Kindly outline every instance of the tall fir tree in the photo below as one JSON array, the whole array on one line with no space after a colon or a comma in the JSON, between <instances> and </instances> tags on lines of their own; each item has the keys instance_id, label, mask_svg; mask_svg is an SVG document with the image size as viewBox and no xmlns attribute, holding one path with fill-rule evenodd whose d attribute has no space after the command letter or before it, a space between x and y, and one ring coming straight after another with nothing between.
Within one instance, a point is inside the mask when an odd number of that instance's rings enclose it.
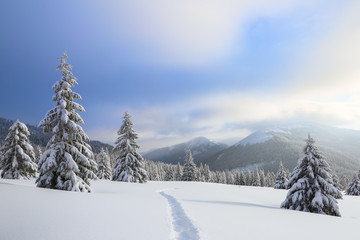
<instances>
[{"instance_id":1,"label":"tall fir tree","mask_svg":"<svg viewBox=\"0 0 360 240\"><path fill-rule=\"evenodd\" d=\"M59 59L61 63L55 68L61 72L61 79L53 85L54 94L52 100L56 103L55 107L48 112L45 118L39 123L39 127L43 127L44 133L52 133L53 137L49 141L45 151L39 161L39 167L40 175L36 182L38 187L71 191L91 192L90 183L90 179L97 179L96 175L97 167L91 147L85 142L89 139L79 124L85 123L76 111L84 111L84 107L73 101L81 99L80 95L72 91L71 87L78 82L71 72L72 66L66 62L67 56L65 52Z\"/></svg>"},{"instance_id":2,"label":"tall fir tree","mask_svg":"<svg viewBox=\"0 0 360 240\"><path fill-rule=\"evenodd\" d=\"M357 175L354 175L350 182L349 183L346 190L346 194L348 195L359 196L360 194L360 183L359 179Z\"/></svg>"},{"instance_id":3,"label":"tall fir tree","mask_svg":"<svg viewBox=\"0 0 360 240\"><path fill-rule=\"evenodd\" d=\"M11 179L29 179L29 177L35 177L37 170L37 166L35 162L35 154L32 146L28 138L30 134L26 125L19 121L15 121L9 129L9 132L2 147L2 151L3 153L0 157L0 169L2 170L1 175L2 178Z\"/></svg>"},{"instance_id":4,"label":"tall fir tree","mask_svg":"<svg viewBox=\"0 0 360 240\"><path fill-rule=\"evenodd\" d=\"M193 159L192 155L191 150L188 150L186 154L186 157L184 166L183 170L182 181L196 181L197 169L197 168L194 162L193 163Z\"/></svg>"},{"instance_id":5,"label":"tall fir tree","mask_svg":"<svg viewBox=\"0 0 360 240\"><path fill-rule=\"evenodd\" d=\"M282 208L328 215L341 216L339 210L336 199L333 197L338 193L338 189L333 185L330 167L324 158L322 154L314 144L315 142L313 138L309 135L303 151L304 155L303 157L299 159L298 164L292 173L287 185L289 186L289 190L286 199L281 205Z\"/></svg>"},{"instance_id":6,"label":"tall fir tree","mask_svg":"<svg viewBox=\"0 0 360 240\"><path fill-rule=\"evenodd\" d=\"M287 174L285 168L283 166L282 162L280 162L279 167L274 185L274 188L277 189L286 189L286 185L285 185L288 180L287 178Z\"/></svg>"},{"instance_id":7,"label":"tall fir tree","mask_svg":"<svg viewBox=\"0 0 360 240\"><path fill-rule=\"evenodd\" d=\"M134 182L141 183L145 183L147 178L147 174L144 168L144 159L137 151L139 148L135 140L139 138L136 133L133 129L133 124L131 120L131 116L126 112L125 112L122 125L118 133L119 136L115 143L116 145L114 149L118 154L113 172L112 180L115 181Z\"/></svg>"},{"instance_id":8,"label":"tall fir tree","mask_svg":"<svg viewBox=\"0 0 360 240\"><path fill-rule=\"evenodd\" d=\"M110 158L108 153L103 149L105 148L101 148L101 150L99 154L97 156L98 167L98 171L96 174L99 179L107 180L111 180L112 176L112 172Z\"/></svg>"}]
</instances>

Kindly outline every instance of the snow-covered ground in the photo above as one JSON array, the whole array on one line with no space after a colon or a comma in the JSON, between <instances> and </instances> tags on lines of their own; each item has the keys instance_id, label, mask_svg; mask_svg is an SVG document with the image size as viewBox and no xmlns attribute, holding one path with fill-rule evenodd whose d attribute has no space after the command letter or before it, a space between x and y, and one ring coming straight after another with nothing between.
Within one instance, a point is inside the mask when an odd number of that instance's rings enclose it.
<instances>
[{"instance_id":1,"label":"snow-covered ground","mask_svg":"<svg viewBox=\"0 0 360 240\"><path fill-rule=\"evenodd\" d=\"M145 184L140 184L106 181L96 181L92 182L93 193L79 193L35 188L33 180L10 180L0 179L0 240L35 240L100 239L108 240L115 239L152 239L156 240L175 239L183 240L198 239L293 239L360 239L360 197L346 196L339 203L342 218L280 209L279 207L286 195L286 191L267 188L224 185L220 184L184 182L149 182Z\"/></svg>"}]
</instances>

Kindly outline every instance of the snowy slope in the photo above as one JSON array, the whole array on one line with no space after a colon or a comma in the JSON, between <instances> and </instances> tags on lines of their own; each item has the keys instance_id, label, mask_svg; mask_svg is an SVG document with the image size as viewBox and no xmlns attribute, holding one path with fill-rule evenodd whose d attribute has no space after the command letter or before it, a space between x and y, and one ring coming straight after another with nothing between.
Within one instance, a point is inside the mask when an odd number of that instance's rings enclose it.
<instances>
[{"instance_id":1,"label":"snowy slope","mask_svg":"<svg viewBox=\"0 0 360 240\"><path fill-rule=\"evenodd\" d=\"M263 132L259 131L250 135L234 145L234 146L243 145L241 146L251 145L259 143L262 143L267 141L273 138L273 135L272 135L267 132Z\"/></svg>"},{"instance_id":2,"label":"snowy slope","mask_svg":"<svg viewBox=\"0 0 360 240\"><path fill-rule=\"evenodd\" d=\"M331 167L340 175L346 174L352 176L356 169L360 169L360 161L358 157L360 154L360 131L332 127L316 124L305 124L301 125L296 125L285 127L279 127L258 131L253 133L236 144L211 156L202 162L209 165L211 169L215 170L236 169L246 170L251 169L255 166L259 166L266 171L277 171L280 161L282 161L285 167L291 170L296 166L298 158L300 157L308 134L310 133L315 140L317 145L323 153Z\"/></svg>"},{"instance_id":3,"label":"snowy slope","mask_svg":"<svg viewBox=\"0 0 360 240\"><path fill-rule=\"evenodd\" d=\"M182 165L184 163L186 152L190 149L194 158L194 162L198 163L218 152L228 147L224 144L216 143L204 137L197 137L187 142L174 145L173 146L156 149L144 154L144 157L150 160L155 161L161 161L166 163L170 163L177 164L179 161Z\"/></svg>"},{"instance_id":4,"label":"snowy slope","mask_svg":"<svg viewBox=\"0 0 360 240\"><path fill-rule=\"evenodd\" d=\"M96 181L92 183L93 193L89 194L60 191L36 188L33 181L0 179L0 239L12 240L73 239L104 239L108 240L115 239L152 239L156 240L169 239L185 240L198 239L249 239L253 240L262 239L335 239L360 239L360 232L356 230L360 224L360 197L345 196L343 200L339 201L340 210L342 214L341 218L280 209L279 206L284 199L287 191L268 188L252 187L243 187L219 184L184 182L150 182L146 184L139 184L105 181Z\"/></svg>"}]
</instances>

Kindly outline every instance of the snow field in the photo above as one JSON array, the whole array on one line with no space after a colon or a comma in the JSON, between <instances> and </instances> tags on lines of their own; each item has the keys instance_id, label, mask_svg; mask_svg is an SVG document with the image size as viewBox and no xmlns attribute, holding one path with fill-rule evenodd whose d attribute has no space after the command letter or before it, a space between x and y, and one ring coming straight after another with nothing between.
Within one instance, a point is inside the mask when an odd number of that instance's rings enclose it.
<instances>
[{"instance_id":1,"label":"snow field","mask_svg":"<svg viewBox=\"0 0 360 240\"><path fill-rule=\"evenodd\" d=\"M108 181L104 180L92 181L91 186L94 193L82 193L36 188L33 180L14 180L0 179L0 240L33 240L102 239L106 240L119 239L129 240L136 239L150 239L159 240L166 239L187 240L198 239L206 240L217 239L293 239L360 239L360 233L357 228L360 224L360 197L352 196L344 196L344 200L339 200L339 206L342 217L337 217L280 209L281 202L285 200L287 190L276 190L271 188L251 187L193 182L149 182L145 184L140 184Z\"/></svg>"}]
</instances>

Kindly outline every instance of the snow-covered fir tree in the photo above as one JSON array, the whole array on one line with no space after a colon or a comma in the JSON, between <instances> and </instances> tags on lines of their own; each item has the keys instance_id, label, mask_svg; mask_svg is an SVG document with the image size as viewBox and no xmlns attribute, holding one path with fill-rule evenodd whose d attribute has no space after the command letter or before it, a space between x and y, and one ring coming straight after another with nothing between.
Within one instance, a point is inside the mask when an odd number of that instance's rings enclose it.
<instances>
[{"instance_id":1,"label":"snow-covered fir tree","mask_svg":"<svg viewBox=\"0 0 360 240\"><path fill-rule=\"evenodd\" d=\"M246 185L246 178L245 173L241 171L239 177L239 185Z\"/></svg>"},{"instance_id":2,"label":"snow-covered fir tree","mask_svg":"<svg viewBox=\"0 0 360 240\"><path fill-rule=\"evenodd\" d=\"M259 170L260 185L262 187L264 187L266 183L265 174L264 170L262 169Z\"/></svg>"},{"instance_id":3,"label":"snow-covered fir tree","mask_svg":"<svg viewBox=\"0 0 360 240\"><path fill-rule=\"evenodd\" d=\"M202 175L205 182L210 182L211 174L211 172L209 166L210 165L204 164L203 169Z\"/></svg>"},{"instance_id":4,"label":"snow-covered fir tree","mask_svg":"<svg viewBox=\"0 0 360 240\"><path fill-rule=\"evenodd\" d=\"M183 170L182 181L196 181L197 169L197 168L194 162L193 163L193 159L192 155L191 150L188 150L186 154L185 164L184 165Z\"/></svg>"},{"instance_id":5,"label":"snow-covered fir tree","mask_svg":"<svg viewBox=\"0 0 360 240\"><path fill-rule=\"evenodd\" d=\"M54 94L52 100L56 103L55 107L48 112L45 117L38 125L43 128L44 133L52 133L53 137L49 141L45 151L39 161L39 167L40 175L36 182L38 187L72 191L91 192L90 183L90 179L97 179L96 175L97 167L91 147L85 142L89 139L79 124L85 123L76 111L84 111L84 107L73 101L81 99L80 95L72 91L71 87L78 82L71 72L72 66L66 62L67 56L65 52L62 57L58 58L61 61L57 68L61 73L62 78L53 85Z\"/></svg>"},{"instance_id":6,"label":"snow-covered fir tree","mask_svg":"<svg viewBox=\"0 0 360 240\"><path fill-rule=\"evenodd\" d=\"M179 162L178 163L176 167L175 176L175 180L177 181L181 181L182 175L183 173L182 168Z\"/></svg>"},{"instance_id":7,"label":"snow-covered fir tree","mask_svg":"<svg viewBox=\"0 0 360 240\"><path fill-rule=\"evenodd\" d=\"M261 184L259 170L260 169L256 168L252 175L252 182L251 186L261 186Z\"/></svg>"},{"instance_id":8,"label":"snow-covered fir tree","mask_svg":"<svg viewBox=\"0 0 360 240\"><path fill-rule=\"evenodd\" d=\"M226 177L225 172L221 171L216 171L215 174L216 178L215 182L223 184L226 184Z\"/></svg>"},{"instance_id":9,"label":"snow-covered fir tree","mask_svg":"<svg viewBox=\"0 0 360 240\"><path fill-rule=\"evenodd\" d=\"M234 176L234 184L237 185L241 185L241 175L240 171L235 171Z\"/></svg>"},{"instance_id":10,"label":"snow-covered fir tree","mask_svg":"<svg viewBox=\"0 0 360 240\"><path fill-rule=\"evenodd\" d=\"M35 150L34 148L35 152L35 156L36 156L35 162L38 163L40 158L41 158L43 152L40 146L36 146Z\"/></svg>"},{"instance_id":11,"label":"snow-covered fir tree","mask_svg":"<svg viewBox=\"0 0 360 240\"><path fill-rule=\"evenodd\" d=\"M339 191L335 193L334 197L337 199L342 199L342 195L341 191L345 190L344 189L344 188L340 183L339 179L336 173L333 172L332 174L332 178L333 184L338 190Z\"/></svg>"},{"instance_id":12,"label":"snow-covered fir tree","mask_svg":"<svg viewBox=\"0 0 360 240\"><path fill-rule=\"evenodd\" d=\"M268 172L266 176L266 187L273 187L275 182L276 176L277 175L273 172Z\"/></svg>"},{"instance_id":13,"label":"snow-covered fir tree","mask_svg":"<svg viewBox=\"0 0 360 240\"><path fill-rule=\"evenodd\" d=\"M9 129L8 134L2 147L2 151L3 153L0 157L0 169L2 170L1 175L2 178L11 179L29 179L29 177L35 177L37 170L37 166L35 162L35 154L32 146L28 138L30 134L26 125L19 121L15 121Z\"/></svg>"},{"instance_id":14,"label":"snow-covered fir tree","mask_svg":"<svg viewBox=\"0 0 360 240\"><path fill-rule=\"evenodd\" d=\"M147 173L148 180L155 181L160 181L159 175L158 172L158 165L162 163L158 162L155 162L145 159L144 158L145 162L145 167L144 167Z\"/></svg>"},{"instance_id":15,"label":"snow-covered fir tree","mask_svg":"<svg viewBox=\"0 0 360 240\"><path fill-rule=\"evenodd\" d=\"M201 182L205 182L205 178L203 172L204 174L204 167L202 163L200 163L200 165L197 170L197 178L196 176L197 181Z\"/></svg>"},{"instance_id":16,"label":"snow-covered fir tree","mask_svg":"<svg viewBox=\"0 0 360 240\"><path fill-rule=\"evenodd\" d=\"M99 179L110 180L112 176L112 172L110 158L108 153L103 149L105 148L101 148L101 150L99 154L97 155L98 171L96 174Z\"/></svg>"},{"instance_id":17,"label":"snow-covered fir tree","mask_svg":"<svg viewBox=\"0 0 360 240\"><path fill-rule=\"evenodd\" d=\"M173 181L174 179L174 172L171 166L172 165L169 165L164 168L165 172L164 180L167 181Z\"/></svg>"},{"instance_id":18,"label":"snow-covered fir tree","mask_svg":"<svg viewBox=\"0 0 360 240\"><path fill-rule=\"evenodd\" d=\"M125 112L122 125L119 130L118 133L119 136L115 143L116 145L114 149L119 154L116 160L115 167L114 167L112 180L115 181L136 182L141 183L145 183L147 178L147 174L144 168L144 160L142 156L138 153L139 146L137 145L136 140L138 137L136 133L133 129L133 124L131 120L131 116L126 112Z\"/></svg>"},{"instance_id":19,"label":"snow-covered fir tree","mask_svg":"<svg viewBox=\"0 0 360 240\"><path fill-rule=\"evenodd\" d=\"M231 185L235 184L235 181L234 174L228 170L226 170L225 173L226 179L226 183Z\"/></svg>"},{"instance_id":20,"label":"snow-covered fir tree","mask_svg":"<svg viewBox=\"0 0 360 240\"><path fill-rule=\"evenodd\" d=\"M323 214L337 216L341 216L339 210L336 199L334 197L338 190L332 183L330 167L314 143L315 143L314 139L309 135L303 151L304 155L303 157L299 159L298 164L293 171L289 180L286 184L289 188L287 196L285 200L281 205L282 208L301 211Z\"/></svg>"},{"instance_id":21,"label":"snow-covered fir tree","mask_svg":"<svg viewBox=\"0 0 360 240\"><path fill-rule=\"evenodd\" d=\"M349 183L346 190L346 194L348 195L359 196L360 194L360 183L359 179L357 175L354 175L350 182Z\"/></svg>"},{"instance_id":22,"label":"snow-covered fir tree","mask_svg":"<svg viewBox=\"0 0 360 240\"><path fill-rule=\"evenodd\" d=\"M282 162L280 162L279 169L277 173L276 179L274 184L274 188L277 189L286 189L286 185L285 185L288 180L287 178L287 174L285 168L283 166Z\"/></svg>"}]
</instances>

